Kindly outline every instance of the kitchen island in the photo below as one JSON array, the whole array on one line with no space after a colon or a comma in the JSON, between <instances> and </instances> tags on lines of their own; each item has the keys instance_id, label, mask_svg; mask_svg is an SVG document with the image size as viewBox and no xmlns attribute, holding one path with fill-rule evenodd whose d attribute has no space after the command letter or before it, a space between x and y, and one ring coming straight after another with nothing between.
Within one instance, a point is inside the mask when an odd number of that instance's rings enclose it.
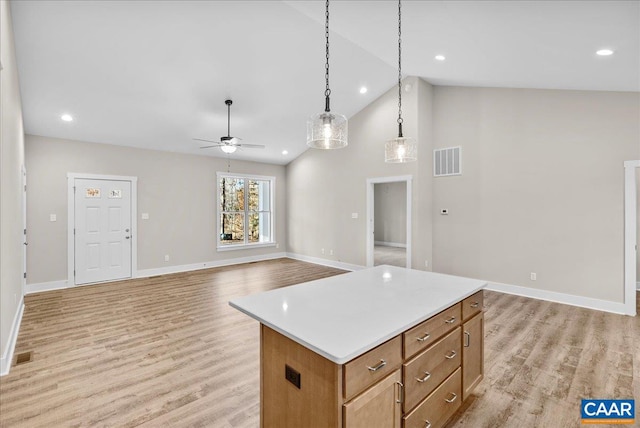
<instances>
[{"instance_id":1,"label":"kitchen island","mask_svg":"<svg viewBox=\"0 0 640 428\"><path fill-rule=\"evenodd\" d=\"M371 268L232 300L230 305L261 322L261 427L401 427L440 427L452 416L483 376L483 336L482 289L487 283L478 280L388 266Z\"/></svg>"}]
</instances>

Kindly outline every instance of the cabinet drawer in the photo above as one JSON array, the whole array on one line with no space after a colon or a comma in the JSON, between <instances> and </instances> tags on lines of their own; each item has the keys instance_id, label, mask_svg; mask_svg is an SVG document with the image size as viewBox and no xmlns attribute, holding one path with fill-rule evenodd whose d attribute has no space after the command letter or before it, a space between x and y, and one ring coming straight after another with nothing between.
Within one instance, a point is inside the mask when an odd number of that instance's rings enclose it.
<instances>
[{"instance_id":1,"label":"cabinet drawer","mask_svg":"<svg viewBox=\"0 0 640 428\"><path fill-rule=\"evenodd\" d=\"M458 327L428 349L417 356L403 366L404 372L405 397L404 408L405 412L411 409L434 390L442 381L449 377L461 364L462 349L461 348L461 327Z\"/></svg>"},{"instance_id":2,"label":"cabinet drawer","mask_svg":"<svg viewBox=\"0 0 640 428\"><path fill-rule=\"evenodd\" d=\"M371 350L359 357L345 364L344 369L344 395L345 401L349 400L369 386L380 380L400 367L402 362L402 343L401 336L398 336Z\"/></svg>"},{"instance_id":3,"label":"cabinet drawer","mask_svg":"<svg viewBox=\"0 0 640 428\"><path fill-rule=\"evenodd\" d=\"M462 316L464 320L466 320L483 310L483 291L481 290L463 300L462 305Z\"/></svg>"},{"instance_id":4,"label":"cabinet drawer","mask_svg":"<svg viewBox=\"0 0 640 428\"><path fill-rule=\"evenodd\" d=\"M404 356L407 360L417 352L425 349L446 333L460 325L461 317L461 303L458 303L432 317L415 327L403 333L404 345Z\"/></svg>"},{"instance_id":5,"label":"cabinet drawer","mask_svg":"<svg viewBox=\"0 0 640 428\"><path fill-rule=\"evenodd\" d=\"M422 402L411 413L404 417L404 428L423 428L427 426L434 428L442 427L461 405L461 370L459 367L453 374Z\"/></svg>"}]
</instances>

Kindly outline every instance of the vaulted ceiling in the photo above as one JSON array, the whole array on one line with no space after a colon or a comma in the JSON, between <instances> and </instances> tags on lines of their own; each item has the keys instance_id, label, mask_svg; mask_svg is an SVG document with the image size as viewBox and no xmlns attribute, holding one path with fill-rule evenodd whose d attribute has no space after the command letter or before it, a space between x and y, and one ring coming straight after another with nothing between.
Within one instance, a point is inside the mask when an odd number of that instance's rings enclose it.
<instances>
[{"instance_id":1,"label":"vaulted ceiling","mask_svg":"<svg viewBox=\"0 0 640 428\"><path fill-rule=\"evenodd\" d=\"M306 150L306 118L324 109L324 1L36 1L14 0L11 4L26 132L31 134L211 156L226 156L218 149L202 149L193 138L217 139L227 133L225 98L232 98L231 134L242 138L245 143L266 145L266 149L241 149L231 157L284 165ZM448 85L610 91L640 91L640 3L636 1L504 1L403 1L403 74L418 76L435 85ZM343 1L331 2L331 70L332 110L350 117L394 85L397 78L397 1ZM605 47L614 50L614 55L599 58L594 52ZM73 115L72 123L59 120L64 112ZM445 55L445 61L434 60L435 55ZM359 92L364 85L368 90L364 95Z\"/></svg>"}]
</instances>

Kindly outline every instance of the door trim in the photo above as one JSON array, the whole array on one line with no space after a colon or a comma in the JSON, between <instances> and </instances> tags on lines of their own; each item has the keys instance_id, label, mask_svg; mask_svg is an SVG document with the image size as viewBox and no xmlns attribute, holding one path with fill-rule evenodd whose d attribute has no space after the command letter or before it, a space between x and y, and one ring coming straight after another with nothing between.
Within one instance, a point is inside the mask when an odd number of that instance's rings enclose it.
<instances>
[{"instance_id":1,"label":"door trim","mask_svg":"<svg viewBox=\"0 0 640 428\"><path fill-rule=\"evenodd\" d=\"M624 203L625 207L624 226L624 300L625 312L627 315L636 316L636 269L637 233L636 229L637 215L637 200L636 177L636 171L640 166L640 160L624 161L625 175L625 183L624 187L625 193Z\"/></svg>"},{"instance_id":2,"label":"door trim","mask_svg":"<svg viewBox=\"0 0 640 428\"><path fill-rule=\"evenodd\" d=\"M374 229L374 184L398 182L406 182L406 191L407 193L406 202L406 267L411 269L412 251L412 175L405 175L403 176L381 177L367 179L367 199L366 250L366 267L373 267L374 263L374 239L373 235Z\"/></svg>"},{"instance_id":3,"label":"door trim","mask_svg":"<svg viewBox=\"0 0 640 428\"><path fill-rule=\"evenodd\" d=\"M68 220L67 235L67 239L68 243L67 248L68 276L67 281L68 287L76 287L74 274L75 260L75 241L73 232L75 223L74 194L75 179L115 180L122 181L129 181L131 185L131 276L129 279L137 277L137 177L131 176L101 175L95 174L73 173L67 173L67 191L68 195L67 216Z\"/></svg>"},{"instance_id":4,"label":"door trim","mask_svg":"<svg viewBox=\"0 0 640 428\"><path fill-rule=\"evenodd\" d=\"M24 297L26 293L27 271L27 246L28 244L27 237L27 183L26 166L21 164L22 184L22 217L23 231L22 238L23 242L22 265L22 270L23 274L22 281L22 297Z\"/></svg>"}]
</instances>

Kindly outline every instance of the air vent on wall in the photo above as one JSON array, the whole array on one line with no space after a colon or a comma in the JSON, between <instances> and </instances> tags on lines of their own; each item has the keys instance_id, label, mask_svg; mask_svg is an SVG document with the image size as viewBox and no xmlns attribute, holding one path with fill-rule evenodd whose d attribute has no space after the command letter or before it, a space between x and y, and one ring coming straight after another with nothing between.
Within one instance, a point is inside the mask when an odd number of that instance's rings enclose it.
<instances>
[{"instance_id":1,"label":"air vent on wall","mask_svg":"<svg viewBox=\"0 0 640 428\"><path fill-rule=\"evenodd\" d=\"M434 177L442 176L461 175L461 147L452 147L450 148L446 148L434 150Z\"/></svg>"}]
</instances>

